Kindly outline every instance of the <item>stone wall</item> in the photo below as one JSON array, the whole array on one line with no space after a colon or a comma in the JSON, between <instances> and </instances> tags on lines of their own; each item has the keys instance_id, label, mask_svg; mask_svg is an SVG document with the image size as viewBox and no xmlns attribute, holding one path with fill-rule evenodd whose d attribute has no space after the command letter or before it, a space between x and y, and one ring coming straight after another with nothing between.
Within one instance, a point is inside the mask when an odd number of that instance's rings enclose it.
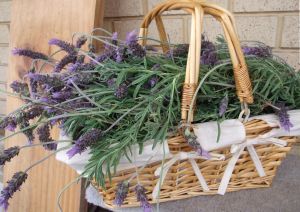
<instances>
[{"instance_id":1,"label":"stone wall","mask_svg":"<svg viewBox=\"0 0 300 212\"><path fill-rule=\"evenodd\" d=\"M298 70L300 68L299 59L299 0L253 0L249 1L245 0L212 0L210 1L216 3L234 13L236 20L239 34L241 40L258 40L264 42L273 48L274 53L285 59ZM105 11L105 28L111 31L118 31L121 37L124 38L127 32L139 28L139 24L143 17L151 8L163 0L106 0ZM7 0L0 0L0 88L6 88L6 83L7 67L9 51L8 45L9 41L9 35L10 13L11 1ZM189 15L181 11L169 12L165 15L164 20L171 42L175 42L188 43L189 31L190 19ZM204 23L204 30L209 39L214 39L214 37L222 32L220 27L212 17L206 17ZM5 96L0 93L0 115L5 113ZM156 37L155 26L150 26L150 37Z\"/></svg>"}]
</instances>

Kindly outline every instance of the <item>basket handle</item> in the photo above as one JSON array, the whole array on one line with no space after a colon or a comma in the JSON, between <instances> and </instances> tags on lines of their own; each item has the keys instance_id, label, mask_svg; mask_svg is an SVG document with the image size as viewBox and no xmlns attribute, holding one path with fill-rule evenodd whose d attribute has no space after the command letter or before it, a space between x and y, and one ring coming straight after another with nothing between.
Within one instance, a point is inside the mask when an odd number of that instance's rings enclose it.
<instances>
[{"instance_id":1,"label":"basket handle","mask_svg":"<svg viewBox=\"0 0 300 212\"><path fill-rule=\"evenodd\" d=\"M186 11L192 15L191 28L191 34L188 57L186 68L186 73L185 82L183 87L182 106L182 120L187 120L191 102L197 86L198 82L200 66L201 36L204 13L209 14L216 18L221 24L226 38L231 59L233 66L234 76L236 87L236 93L242 105L249 103L253 103L252 88L250 79L244 56L242 51L236 31L234 19L230 12L216 5L200 1L184 0L177 1L169 0L169 1L162 3L157 6L145 16L141 25L140 34L143 38L140 42L141 45L146 45L147 40L148 28L153 19L155 19L163 51L165 52L169 50L168 42L163 23L161 18L161 14L166 11L173 10L182 10ZM188 120L192 120L191 116Z\"/></svg>"}]
</instances>

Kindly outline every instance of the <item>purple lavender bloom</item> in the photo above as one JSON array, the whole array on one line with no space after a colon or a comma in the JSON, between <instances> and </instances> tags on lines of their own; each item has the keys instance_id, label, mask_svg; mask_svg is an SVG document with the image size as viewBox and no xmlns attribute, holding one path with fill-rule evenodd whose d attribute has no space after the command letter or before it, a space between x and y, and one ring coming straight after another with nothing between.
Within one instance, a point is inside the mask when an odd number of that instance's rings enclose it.
<instances>
[{"instance_id":1,"label":"purple lavender bloom","mask_svg":"<svg viewBox=\"0 0 300 212\"><path fill-rule=\"evenodd\" d=\"M77 53L75 49L75 46L67 42L54 38L52 39L50 39L48 43L50 44L48 45L55 45L59 47L63 50L67 52L71 55L76 55Z\"/></svg>"},{"instance_id":2,"label":"purple lavender bloom","mask_svg":"<svg viewBox=\"0 0 300 212\"><path fill-rule=\"evenodd\" d=\"M7 210L9 205L8 201L13 195L16 191L20 190L21 185L25 182L28 176L28 174L24 172L18 172L14 174L11 180L7 182L8 185L1 191L0 204L5 210Z\"/></svg>"},{"instance_id":3,"label":"purple lavender bloom","mask_svg":"<svg viewBox=\"0 0 300 212\"><path fill-rule=\"evenodd\" d=\"M262 46L250 47L246 46L242 48L243 51L245 55L255 56L263 58L270 57L272 55L272 51L270 47L268 46Z\"/></svg>"},{"instance_id":4,"label":"purple lavender bloom","mask_svg":"<svg viewBox=\"0 0 300 212\"><path fill-rule=\"evenodd\" d=\"M70 63L75 63L76 61L76 56L71 54L69 55L67 55L62 58L61 61L60 61L55 65L54 72L60 72L64 67Z\"/></svg>"},{"instance_id":5,"label":"purple lavender bloom","mask_svg":"<svg viewBox=\"0 0 300 212\"><path fill-rule=\"evenodd\" d=\"M117 63L121 63L123 60L123 52L119 49L121 48L117 48L116 53L116 61Z\"/></svg>"},{"instance_id":6,"label":"purple lavender bloom","mask_svg":"<svg viewBox=\"0 0 300 212\"><path fill-rule=\"evenodd\" d=\"M0 165L4 165L5 163L10 161L13 158L19 154L20 148L18 146L12 147L11 147L7 149L6 148L0 156Z\"/></svg>"},{"instance_id":7,"label":"purple lavender bloom","mask_svg":"<svg viewBox=\"0 0 300 212\"><path fill-rule=\"evenodd\" d=\"M30 144L32 144L34 140L35 136L34 135L33 130L32 128L28 128L30 129L25 129L27 130L23 131L23 134L27 137L29 145ZM22 130L30 126L29 121L25 120L23 120L20 124L20 129Z\"/></svg>"},{"instance_id":8,"label":"purple lavender bloom","mask_svg":"<svg viewBox=\"0 0 300 212\"><path fill-rule=\"evenodd\" d=\"M66 83L69 85L72 85L74 82L77 86L78 85L82 86L87 85L92 82L93 82L94 79L93 74L89 73L79 72L77 72L77 74L68 79Z\"/></svg>"},{"instance_id":9,"label":"purple lavender bloom","mask_svg":"<svg viewBox=\"0 0 300 212\"><path fill-rule=\"evenodd\" d=\"M73 64L72 64L68 67L68 71L73 72L74 72L80 69L81 63L77 62Z\"/></svg>"},{"instance_id":10,"label":"purple lavender bloom","mask_svg":"<svg viewBox=\"0 0 300 212\"><path fill-rule=\"evenodd\" d=\"M106 81L108 87L110 88L114 87L116 83L116 79L115 78L111 78Z\"/></svg>"},{"instance_id":11,"label":"purple lavender bloom","mask_svg":"<svg viewBox=\"0 0 300 212\"><path fill-rule=\"evenodd\" d=\"M128 194L129 188L129 182L125 181L121 182L117 185L117 187L115 196L115 200L114 202L117 206L121 206L126 198Z\"/></svg>"},{"instance_id":12,"label":"purple lavender bloom","mask_svg":"<svg viewBox=\"0 0 300 212\"><path fill-rule=\"evenodd\" d=\"M138 184L137 184L135 188L136 195L137 197L137 201L139 201L141 206L142 207L144 212L151 212L152 210L152 208L149 202L148 201L147 195L146 194L146 190L142 185Z\"/></svg>"},{"instance_id":13,"label":"purple lavender bloom","mask_svg":"<svg viewBox=\"0 0 300 212\"><path fill-rule=\"evenodd\" d=\"M73 94L71 91L61 91L59 92L54 92L52 93L52 97L57 100L65 100L70 98Z\"/></svg>"},{"instance_id":14,"label":"purple lavender bloom","mask_svg":"<svg viewBox=\"0 0 300 212\"><path fill-rule=\"evenodd\" d=\"M12 117L5 117L0 123L0 129L6 129L13 132L13 130L14 132L17 126L16 118Z\"/></svg>"},{"instance_id":15,"label":"purple lavender bloom","mask_svg":"<svg viewBox=\"0 0 300 212\"><path fill-rule=\"evenodd\" d=\"M102 135L102 131L99 129L92 129L81 136L76 140L74 145L72 147L67 153L68 157L71 158L75 155L77 154L81 154L83 152L90 146L94 144L101 139Z\"/></svg>"},{"instance_id":16,"label":"purple lavender bloom","mask_svg":"<svg viewBox=\"0 0 300 212\"><path fill-rule=\"evenodd\" d=\"M118 39L118 33L116 32L115 31L112 35L112 41L117 41Z\"/></svg>"},{"instance_id":17,"label":"purple lavender bloom","mask_svg":"<svg viewBox=\"0 0 300 212\"><path fill-rule=\"evenodd\" d=\"M280 124L281 126L284 130L289 132L291 130L289 129L293 127L293 125L290 121L290 118L288 113L288 109L285 105L284 103L279 103L275 105L277 107L281 109L279 110L277 110L276 113L279 119Z\"/></svg>"},{"instance_id":18,"label":"purple lavender bloom","mask_svg":"<svg viewBox=\"0 0 300 212\"><path fill-rule=\"evenodd\" d=\"M150 78L148 82L148 84L149 84L151 88L155 87L155 85L159 82L159 78L156 76L154 76Z\"/></svg>"},{"instance_id":19,"label":"purple lavender bloom","mask_svg":"<svg viewBox=\"0 0 300 212\"><path fill-rule=\"evenodd\" d=\"M25 115L26 117L23 118L27 118L25 119L30 120L40 116L41 114L42 116L43 111L44 111L42 107L38 106L34 106L36 107L33 107L27 111Z\"/></svg>"},{"instance_id":20,"label":"purple lavender bloom","mask_svg":"<svg viewBox=\"0 0 300 212\"><path fill-rule=\"evenodd\" d=\"M134 30L132 31L127 33L126 38L126 45L131 46L129 45L136 44L138 39L136 30Z\"/></svg>"},{"instance_id":21,"label":"purple lavender bloom","mask_svg":"<svg viewBox=\"0 0 300 212\"><path fill-rule=\"evenodd\" d=\"M38 137L40 142L43 143L55 141L51 138L50 133L50 128L49 124L44 124L38 128L37 131ZM57 144L55 143L51 143L53 144L44 144L43 147L47 150L56 150L57 148Z\"/></svg>"},{"instance_id":22,"label":"purple lavender bloom","mask_svg":"<svg viewBox=\"0 0 300 212\"><path fill-rule=\"evenodd\" d=\"M13 81L10 85L10 86L14 92L25 96L28 96L29 92L29 89L27 83L25 83L17 81Z\"/></svg>"},{"instance_id":23,"label":"purple lavender bloom","mask_svg":"<svg viewBox=\"0 0 300 212\"><path fill-rule=\"evenodd\" d=\"M117 87L114 94L118 99L122 99L126 97L128 94L128 88L126 84L124 83L123 83L118 87Z\"/></svg>"},{"instance_id":24,"label":"purple lavender bloom","mask_svg":"<svg viewBox=\"0 0 300 212\"><path fill-rule=\"evenodd\" d=\"M166 53L166 57L168 58L179 57L186 57L188 53L189 49L189 44L178 44L180 45L176 45L175 48L171 49Z\"/></svg>"},{"instance_id":25,"label":"purple lavender bloom","mask_svg":"<svg viewBox=\"0 0 300 212\"><path fill-rule=\"evenodd\" d=\"M78 38L75 45L76 48L80 48L86 43L87 39L87 37L86 36L82 36Z\"/></svg>"},{"instance_id":26,"label":"purple lavender bloom","mask_svg":"<svg viewBox=\"0 0 300 212\"><path fill-rule=\"evenodd\" d=\"M208 151L204 150L200 147L199 146L196 150L196 151L198 154L199 155L207 159L210 159L211 157L210 153Z\"/></svg>"},{"instance_id":27,"label":"purple lavender bloom","mask_svg":"<svg viewBox=\"0 0 300 212\"><path fill-rule=\"evenodd\" d=\"M207 40L203 40L202 42L201 57L201 64L208 65L215 65L218 61L218 59L215 45L211 42Z\"/></svg>"},{"instance_id":28,"label":"purple lavender bloom","mask_svg":"<svg viewBox=\"0 0 300 212\"><path fill-rule=\"evenodd\" d=\"M227 109L228 105L228 96L226 95L221 101L219 107L219 116L222 117L225 113Z\"/></svg>"},{"instance_id":29,"label":"purple lavender bloom","mask_svg":"<svg viewBox=\"0 0 300 212\"><path fill-rule=\"evenodd\" d=\"M25 56L33 59L37 59L48 60L48 56L45 55L45 54L38 52L33 51L28 49L24 49L16 48L12 50L12 54L14 55Z\"/></svg>"}]
</instances>

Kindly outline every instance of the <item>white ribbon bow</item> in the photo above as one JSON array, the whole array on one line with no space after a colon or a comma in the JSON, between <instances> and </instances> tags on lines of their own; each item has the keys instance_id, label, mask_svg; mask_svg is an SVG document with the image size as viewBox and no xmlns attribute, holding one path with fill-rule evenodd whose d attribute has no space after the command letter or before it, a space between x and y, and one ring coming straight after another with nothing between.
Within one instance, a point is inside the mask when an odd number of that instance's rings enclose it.
<instances>
[{"instance_id":1,"label":"white ribbon bow","mask_svg":"<svg viewBox=\"0 0 300 212\"><path fill-rule=\"evenodd\" d=\"M167 174L169 169L178 161L184 160L188 159L191 164L194 171L198 179L200 184L204 191L209 191L209 189L205 179L204 178L195 160L195 159L216 160L223 160L225 159L224 155L219 154L211 153L211 158L208 159L202 156L195 152L180 152L175 155L172 155L170 160L159 167L155 170L155 176L160 176L161 173L161 178L157 183L153 190L152 195L154 201L158 198L160 188L160 184L162 185Z\"/></svg>"},{"instance_id":2,"label":"white ribbon bow","mask_svg":"<svg viewBox=\"0 0 300 212\"><path fill-rule=\"evenodd\" d=\"M252 139L248 139L244 142L240 144L235 144L231 146L231 153L233 154L232 157L229 162L222 178L220 185L219 184L218 194L224 195L228 186L232 173L239 158L242 153L246 147L255 166L258 173L260 177L266 176L266 175L261 162L253 145L260 144L273 144L282 147L287 145L287 142L283 140L275 138L268 138L259 137Z\"/></svg>"}]
</instances>

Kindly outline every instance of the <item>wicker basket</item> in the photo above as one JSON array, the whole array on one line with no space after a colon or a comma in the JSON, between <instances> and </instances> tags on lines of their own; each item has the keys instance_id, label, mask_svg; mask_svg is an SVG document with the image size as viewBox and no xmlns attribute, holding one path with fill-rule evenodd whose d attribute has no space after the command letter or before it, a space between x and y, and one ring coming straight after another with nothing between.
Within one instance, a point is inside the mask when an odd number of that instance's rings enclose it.
<instances>
[{"instance_id":1,"label":"wicker basket","mask_svg":"<svg viewBox=\"0 0 300 212\"><path fill-rule=\"evenodd\" d=\"M230 13L216 5L200 1L181 0L179 1L168 1L157 6L145 17L142 23L140 33L140 37L147 37L147 29L152 20L155 19L156 23L162 43L162 48L164 52L168 51L167 38L163 23L160 15L165 11L181 9L191 14L192 18L191 27L191 34L185 82L183 87L182 106L182 120L191 124L193 114L189 114L189 109L197 86L200 67L201 38L202 24L204 14L209 14L213 16L221 23L228 45L233 66L234 75L236 84L237 95L243 106L253 102L251 84L247 68L245 61L236 32L234 20ZM213 152L225 155L225 160L215 161L196 159L196 162L202 173L209 187L210 191L204 191L200 185L191 165L188 160L182 160L177 162L170 168L164 181L161 187L159 199L160 202L183 199L195 196L216 194L225 170L232 155L229 147ZM292 143L296 142L296 137L281 137L289 144L285 147L278 147L272 144L256 145L255 148L266 174L266 177L259 177L248 151L243 151L236 164L234 169L228 186L226 191L237 191L243 189L269 187L278 167L283 159L290 150ZM135 168L117 173L112 179L111 183L107 179L105 192L99 188L99 192L103 195L104 202L109 207L114 207L113 203L115 196L116 185L120 182L128 179L136 172ZM151 203L157 202L152 197L151 193L158 181L160 179L154 175L155 170L161 165L161 161L156 163L147 165L145 168L139 171L139 181L147 190L148 197ZM246 131L247 138L252 138L272 130L272 127L262 120L252 120L244 123ZM188 152L192 150L188 145L183 137L178 132L178 135L168 139L169 148L172 153L181 152ZM140 205L136 198L134 188L137 182L134 178L130 183L130 187L128 195L124 203L123 207L131 207ZM146 39L142 39L141 44L146 46Z\"/></svg>"}]
</instances>

